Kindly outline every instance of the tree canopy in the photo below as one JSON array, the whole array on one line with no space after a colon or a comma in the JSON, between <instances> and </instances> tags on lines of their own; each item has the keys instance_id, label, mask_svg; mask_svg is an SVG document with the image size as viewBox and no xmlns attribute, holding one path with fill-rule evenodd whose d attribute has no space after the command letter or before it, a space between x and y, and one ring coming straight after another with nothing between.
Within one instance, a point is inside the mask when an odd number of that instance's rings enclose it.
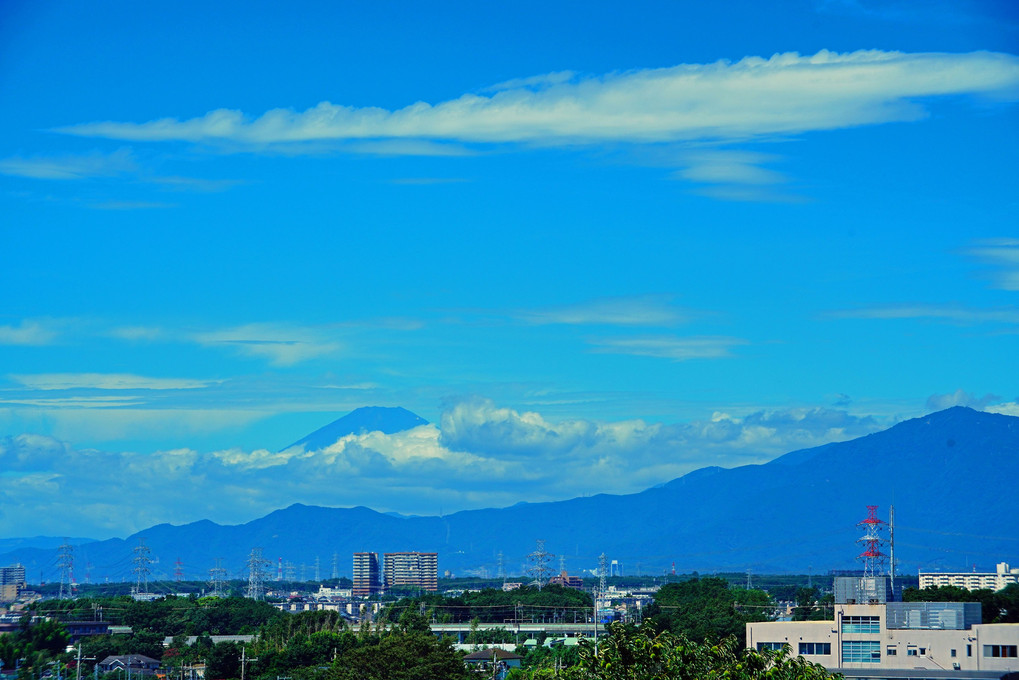
<instances>
[{"instance_id":1,"label":"tree canopy","mask_svg":"<svg viewBox=\"0 0 1019 680\"><path fill-rule=\"evenodd\" d=\"M734 636L742 641L745 636L745 623L770 620L773 616L775 606L768 594L760 590L731 589L725 580L718 578L703 578L665 585L657 593L654 603L646 609L644 620L649 621L659 630L668 631L698 643Z\"/></svg>"},{"instance_id":2,"label":"tree canopy","mask_svg":"<svg viewBox=\"0 0 1019 680\"><path fill-rule=\"evenodd\" d=\"M527 680L805 680L822 680L842 677L828 673L824 667L793 655L788 647L780 651L761 651L745 649L735 636L710 644L698 644L683 636L666 631L658 632L647 623L640 628L619 624L612 624L607 635L596 644L586 639L579 647L580 663L563 669L547 665L518 672L512 677Z\"/></svg>"}]
</instances>

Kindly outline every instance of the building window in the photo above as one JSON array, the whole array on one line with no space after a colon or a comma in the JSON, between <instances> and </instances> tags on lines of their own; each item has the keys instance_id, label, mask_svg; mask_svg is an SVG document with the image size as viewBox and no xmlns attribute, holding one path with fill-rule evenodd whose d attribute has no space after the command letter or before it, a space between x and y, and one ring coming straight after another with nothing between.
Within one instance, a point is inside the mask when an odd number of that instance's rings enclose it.
<instances>
[{"instance_id":1,"label":"building window","mask_svg":"<svg viewBox=\"0 0 1019 680\"><path fill-rule=\"evenodd\" d=\"M897 654L897 648L894 646L888 646L886 649L886 656L896 656Z\"/></svg>"},{"instance_id":2,"label":"building window","mask_svg":"<svg viewBox=\"0 0 1019 680\"><path fill-rule=\"evenodd\" d=\"M845 663L880 663L881 658L880 651L880 642L874 641L842 641L842 661Z\"/></svg>"},{"instance_id":3,"label":"building window","mask_svg":"<svg viewBox=\"0 0 1019 680\"><path fill-rule=\"evenodd\" d=\"M915 647L910 647L912 648L907 648L907 656L916 656L918 655L917 650Z\"/></svg>"},{"instance_id":4,"label":"building window","mask_svg":"<svg viewBox=\"0 0 1019 680\"><path fill-rule=\"evenodd\" d=\"M875 634L880 633L880 617L876 616L845 616L842 620L842 634L852 634L856 633L865 634Z\"/></svg>"},{"instance_id":5,"label":"building window","mask_svg":"<svg viewBox=\"0 0 1019 680\"><path fill-rule=\"evenodd\" d=\"M757 650L760 651L768 650L773 651L780 651L785 647L786 643L782 642L757 642Z\"/></svg>"},{"instance_id":6,"label":"building window","mask_svg":"<svg viewBox=\"0 0 1019 680\"><path fill-rule=\"evenodd\" d=\"M984 645L984 657L1003 658L1016 658L1019 651L1019 646L1015 645Z\"/></svg>"},{"instance_id":7,"label":"building window","mask_svg":"<svg viewBox=\"0 0 1019 680\"><path fill-rule=\"evenodd\" d=\"M967 652L967 657L972 657L972 646L973 645L967 644L966 648Z\"/></svg>"},{"instance_id":8,"label":"building window","mask_svg":"<svg viewBox=\"0 0 1019 680\"><path fill-rule=\"evenodd\" d=\"M831 655L831 643L800 642L799 645L799 655Z\"/></svg>"},{"instance_id":9,"label":"building window","mask_svg":"<svg viewBox=\"0 0 1019 680\"><path fill-rule=\"evenodd\" d=\"M920 649L919 647L919 655L924 656L926 653L926 648L921 647Z\"/></svg>"},{"instance_id":10,"label":"building window","mask_svg":"<svg viewBox=\"0 0 1019 680\"><path fill-rule=\"evenodd\" d=\"M957 656L956 649L951 649L950 651L950 655L953 659L954 658Z\"/></svg>"}]
</instances>

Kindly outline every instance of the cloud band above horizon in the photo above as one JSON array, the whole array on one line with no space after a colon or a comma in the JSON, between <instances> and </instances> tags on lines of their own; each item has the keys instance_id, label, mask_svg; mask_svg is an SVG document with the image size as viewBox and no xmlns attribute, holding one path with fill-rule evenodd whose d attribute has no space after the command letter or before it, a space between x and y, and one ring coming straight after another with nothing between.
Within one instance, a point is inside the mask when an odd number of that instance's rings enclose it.
<instances>
[{"instance_id":1,"label":"cloud band above horizon","mask_svg":"<svg viewBox=\"0 0 1019 680\"><path fill-rule=\"evenodd\" d=\"M811 56L788 53L703 64L683 64L666 68L634 70L589 77L555 74L506 82L491 95L467 94L434 105L421 101L396 110L338 105L325 101L303 112L275 108L253 119L239 110L219 109L189 120L167 118L141 123L108 121L77 124L56 129L67 134L132 141L179 141L256 147L317 142L399 139L425 139L455 143L580 144L602 142L648 143L699 140L734 140L920 119L926 112L917 99L951 95L974 95L1013 101L1019 96L1019 56L984 51L965 54L892 52L869 50L842 54L823 50Z\"/></svg>"}]
</instances>

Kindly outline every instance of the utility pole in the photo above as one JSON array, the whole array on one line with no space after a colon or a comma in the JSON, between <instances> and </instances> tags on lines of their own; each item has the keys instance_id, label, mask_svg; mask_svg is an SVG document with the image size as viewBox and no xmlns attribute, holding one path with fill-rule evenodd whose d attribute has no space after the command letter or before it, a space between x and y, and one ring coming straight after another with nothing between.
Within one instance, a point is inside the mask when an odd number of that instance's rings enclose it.
<instances>
[{"instance_id":1,"label":"utility pole","mask_svg":"<svg viewBox=\"0 0 1019 680\"><path fill-rule=\"evenodd\" d=\"M241 666L241 680L245 680L246 664L251 662L258 661L258 658L246 658L246 647L242 645Z\"/></svg>"},{"instance_id":2,"label":"utility pole","mask_svg":"<svg viewBox=\"0 0 1019 680\"><path fill-rule=\"evenodd\" d=\"M80 641L77 646L77 652L76 675L76 680L81 680L81 662L84 660L89 660L94 661L97 659L94 657L82 657L81 646Z\"/></svg>"}]
</instances>

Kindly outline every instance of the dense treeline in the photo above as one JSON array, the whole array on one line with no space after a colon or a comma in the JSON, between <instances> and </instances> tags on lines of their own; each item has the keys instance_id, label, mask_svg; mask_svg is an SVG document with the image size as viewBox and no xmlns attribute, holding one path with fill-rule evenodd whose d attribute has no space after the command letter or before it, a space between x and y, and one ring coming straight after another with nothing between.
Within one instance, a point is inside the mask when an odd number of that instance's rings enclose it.
<instances>
[{"instance_id":1,"label":"dense treeline","mask_svg":"<svg viewBox=\"0 0 1019 680\"><path fill-rule=\"evenodd\" d=\"M745 623L770 620L774 617L775 603L763 590L731 589L725 580L718 578L703 578L663 586L658 592L653 603L645 611L644 620L651 623L657 630L666 631L698 643L732 636L739 640L745 639Z\"/></svg>"},{"instance_id":2,"label":"dense treeline","mask_svg":"<svg viewBox=\"0 0 1019 680\"><path fill-rule=\"evenodd\" d=\"M286 615L268 603L239 597L220 598L210 597L178 597L171 595L151 602L137 601L128 596L105 598L80 598L76 600L46 600L35 604L32 609L37 614L56 618L62 621L77 620L105 620L113 624L131 626L136 632L151 631L166 636L212 634L247 634L256 632L265 622Z\"/></svg>"},{"instance_id":3,"label":"dense treeline","mask_svg":"<svg viewBox=\"0 0 1019 680\"><path fill-rule=\"evenodd\" d=\"M475 620L488 623L512 622L517 620L532 621L583 621L593 615L593 599L589 593L576 589L551 584L540 590L534 587L523 587L509 591L498 589L486 589L479 592L467 592L454 597L446 597L440 594L427 594L419 597L405 598L388 607L384 613L389 621L398 621L404 612L413 611L423 615L427 620L442 623L463 623Z\"/></svg>"},{"instance_id":4,"label":"dense treeline","mask_svg":"<svg viewBox=\"0 0 1019 680\"><path fill-rule=\"evenodd\" d=\"M590 641L581 641L578 663L562 668L549 664L513 672L509 680L808 680L823 680L843 676L829 674L824 667L793 655L788 647L781 651L759 651L745 649L735 636L710 644L700 644L668 631L657 631L652 623L646 623L639 628L620 624L611 624L609 633L596 644Z\"/></svg>"}]
</instances>

